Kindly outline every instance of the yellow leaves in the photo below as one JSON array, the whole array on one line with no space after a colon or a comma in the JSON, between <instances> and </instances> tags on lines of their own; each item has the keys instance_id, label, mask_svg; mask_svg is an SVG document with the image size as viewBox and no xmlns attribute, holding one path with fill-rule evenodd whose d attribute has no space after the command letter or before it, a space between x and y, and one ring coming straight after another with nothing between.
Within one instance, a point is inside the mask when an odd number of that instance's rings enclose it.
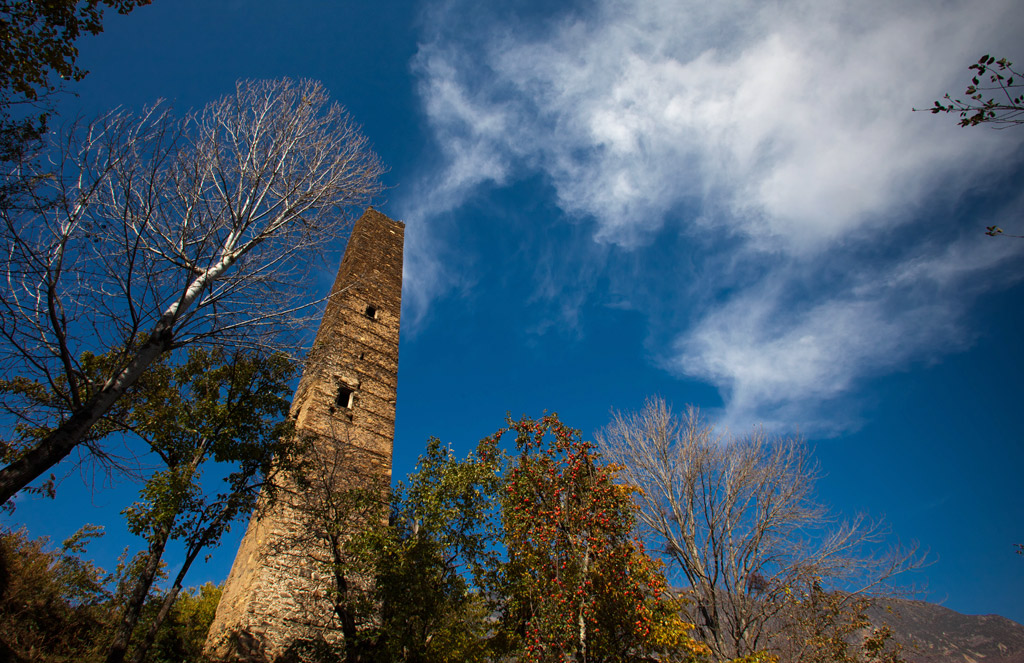
<instances>
[{"instance_id":1,"label":"yellow leaves","mask_svg":"<svg viewBox=\"0 0 1024 663\"><path fill-rule=\"evenodd\" d=\"M779 658L775 655L763 651L759 651L740 658L732 659L726 663L779 663Z\"/></svg>"},{"instance_id":2,"label":"yellow leaves","mask_svg":"<svg viewBox=\"0 0 1024 663\"><path fill-rule=\"evenodd\" d=\"M662 654L662 661L681 662L695 661L710 655L711 651L707 645L694 639L690 634L695 627L692 623L684 622L675 611L661 614L660 619L651 620L649 639L652 648Z\"/></svg>"}]
</instances>

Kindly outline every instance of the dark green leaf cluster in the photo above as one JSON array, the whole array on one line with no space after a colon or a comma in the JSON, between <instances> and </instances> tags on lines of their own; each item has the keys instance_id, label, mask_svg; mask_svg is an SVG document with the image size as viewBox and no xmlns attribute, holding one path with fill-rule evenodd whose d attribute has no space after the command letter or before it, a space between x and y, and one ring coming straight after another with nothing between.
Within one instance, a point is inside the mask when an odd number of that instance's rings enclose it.
<instances>
[{"instance_id":1,"label":"dark green leaf cluster","mask_svg":"<svg viewBox=\"0 0 1024 663\"><path fill-rule=\"evenodd\" d=\"M125 552L115 572L108 573L83 557L89 542L102 535L102 528L88 524L57 548L51 548L47 538L31 539L25 531L0 531L0 554L6 562L0 584L0 660L54 663L78 663L102 660L141 558L130 559ZM208 584L181 593L170 614L159 627L153 647L147 660L157 663L203 662L202 647L221 593L218 587ZM139 628L140 634L150 627L158 612L161 596L156 596L149 604Z\"/></svg>"},{"instance_id":2,"label":"dark green leaf cluster","mask_svg":"<svg viewBox=\"0 0 1024 663\"><path fill-rule=\"evenodd\" d=\"M51 375L48 381L35 380L20 376L0 380L0 394L4 394L4 410L15 422L12 428L15 435L13 439L0 441L0 459L5 463L14 462L53 431L58 424L69 417L95 394L103 385L113 367L123 360L124 348L117 348L98 355L89 351L83 352L75 364L76 368L66 373ZM99 442L113 434L133 431L132 412L156 390L143 384L136 384L126 398L117 404L91 429L85 434L83 442L93 459L101 465L126 470L130 477L133 473L126 467L118 467L118 461L100 447ZM165 372L176 360L168 355L162 360Z\"/></svg>"},{"instance_id":3,"label":"dark green leaf cluster","mask_svg":"<svg viewBox=\"0 0 1024 663\"><path fill-rule=\"evenodd\" d=\"M88 351L82 354L72 380L65 375L55 375L49 384L21 376L0 380L0 393L10 397L5 399L5 411L15 419L13 430L16 438L3 442L0 448L0 458L5 463L11 463L51 432L55 423L69 416L76 405L88 400L102 383L103 376L116 359L118 352L114 350L100 356ZM86 437L85 444L93 448L96 442L116 431L123 431L126 425L124 420L131 408L127 403L113 410Z\"/></svg>"},{"instance_id":4,"label":"dark green leaf cluster","mask_svg":"<svg viewBox=\"0 0 1024 663\"><path fill-rule=\"evenodd\" d=\"M0 586L0 660L74 661L87 659L89 652L94 652L101 646L103 630L112 621L108 605L113 596L108 588L111 576L81 557L88 542L102 533L102 529L88 524L57 549L50 549L47 538L31 539L24 530L0 532L0 567L3 571Z\"/></svg>"},{"instance_id":5,"label":"dark green leaf cluster","mask_svg":"<svg viewBox=\"0 0 1024 663\"><path fill-rule=\"evenodd\" d=\"M287 420L289 383L294 375L294 365L283 355L263 356L237 351L230 355L222 349L189 348L186 360L179 365L164 360L143 377L126 406L125 429L143 438L165 467L148 479L141 493L142 500L126 510L129 526L135 534L143 534L150 528L183 516L172 531L172 539L187 535L196 525L195 517L208 520L211 509L228 508L227 523L238 513L248 513L254 507L256 496L275 463L286 463L294 456L291 423ZM228 464L234 469L225 480L225 490L206 502L201 488L204 464L209 461Z\"/></svg>"},{"instance_id":6,"label":"dark green leaf cluster","mask_svg":"<svg viewBox=\"0 0 1024 663\"><path fill-rule=\"evenodd\" d=\"M138 5L147 5L151 0L51 0L32 2L21 0L0 0L0 40L5 45L0 53L0 98L7 104L10 95L17 95L29 100L36 100L41 95L56 89L57 84L52 81L51 73L63 80L80 80L86 73L76 65L78 50L74 43L83 33L94 35L102 32L103 4L125 15Z\"/></svg>"},{"instance_id":7,"label":"dark green leaf cluster","mask_svg":"<svg viewBox=\"0 0 1024 663\"><path fill-rule=\"evenodd\" d=\"M965 90L966 101L954 98L948 93L940 100L935 101L932 108L915 110L929 110L932 114L958 112L960 117L959 126L966 127L988 124L1003 128L1024 123L1024 96L1021 92L1024 86L1020 81L1021 74L1012 69L1013 63L1004 58L996 60L993 56L986 54L968 68L972 73L971 82ZM990 227L988 235L1002 234L1000 230Z\"/></svg>"},{"instance_id":8,"label":"dark green leaf cluster","mask_svg":"<svg viewBox=\"0 0 1024 663\"><path fill-rule=\"evenodd\" d=\"M61 88L63 81L78 81L88 73L77 65L78 50L75 42L83 35L96 35L103 31L102 20L105 6L125 15L137 6L149 4L151 0L0 0L0 162L15 163L23 161L37 146L38 140L46 131L51 112L47 97ZM21 183L15 184L4 181L0 186L0 207L7 207L18 194L27 193ZM12 114L12 106L30 106L35 110Z\"/></svg>"},{"instance_id":9,"label":"dark green leaf cluster","mask_svg":"<svg viewBox=\"0 0 1024 663\"><path fill-rule=\"evenodd\" d=\"M0 0L0 80L0 111L5 113L12 104L37 101L58 89L62 81L78 81L88 73L77 66L78 49L74 43L84 34L95 35L101 33L104 7L112 8L122 14L127 14L137 6L149 4L151 0L46 0L42 1ZM40 120L45 131L45 114Z\"/></svg>"},{"instance_id":10,"label":"dark green leaf cluster","mask_svg":"<svg viewBox=\"0 0 1024 663\"><path fill-rule=\"evenodd\" d=\"M499 479L498 453L487 441L463 461L456 458L450 449L432 437L414 472L392 492L388 527L367 527L345 543L346 555L334 557L343 568L334 568L336 611L346 620L361 627L347 635L344 657L348 661L464 661L485 660L488 609L480 590L497 554L492 550L494 497Z\"/></svg>"},{"instance_id":11,"label":"dark green leaf cluster","mask_svg":"<svg viewBox=\"0 0 1024 663\"><path fill-rule=\"evenodd\" d=\"M205 661L202 650L222 592L221 588L209 582L200 587L184 591L178 596L171 612L159 629L157 636L147 658L152 663L180 663Z\"/></svg>"}]
</instances>

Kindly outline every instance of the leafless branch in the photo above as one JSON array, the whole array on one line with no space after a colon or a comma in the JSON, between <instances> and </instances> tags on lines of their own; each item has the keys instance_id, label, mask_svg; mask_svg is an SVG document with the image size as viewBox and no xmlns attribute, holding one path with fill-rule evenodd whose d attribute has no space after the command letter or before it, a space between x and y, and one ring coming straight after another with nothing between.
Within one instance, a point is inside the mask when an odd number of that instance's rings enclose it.
<instances>
[{"instance_id":1,"label":"leafless branch","mask_svg":"<svg viewBox=\"0 0 1024 663\"><path fill-rule=\"evenodd\" d=\"M767 437L762 430L740 439L719 436L694 407L678 418L661 398L652 398L639 413L614 413L612 423L597 436L603 454L622 467L621 478L638 488L639 517L651 550L660 550L668 565L685 580L691 600L686 615L720 660L745 656L770 645L773 628L802 596L812 591L835 591L851 596L879 589L895 575L920 563L914 550L896 549L877 557L870 549L880 542L885 528L862 515L849 522L834 522L813 495L818 469L802 439Z\"/></svg>"},{"instance_id":2,"label":"leafless branch","mask_svg":"<svg viewBox=\"0 0 1024 663\"><path fill-rule=\"evenodd\" d=\"M52 162L21 162L4 180L37 179L32 203L0 209L0 247L6 260L0 304L0 368L7 377L0 385L4 409L48 434L0 473L0 503L67 455L161 354L196 343L238 344L278 350L291 345L289 332L312 311L304 277L315 264L322 248L349 230L352 209L368 204L379 191L383 166L351 118L316 81L241 81L233 93L177 120L164 102L138 113L119 110L68 128L53 145Z\"/></svg>"}]
</instances>

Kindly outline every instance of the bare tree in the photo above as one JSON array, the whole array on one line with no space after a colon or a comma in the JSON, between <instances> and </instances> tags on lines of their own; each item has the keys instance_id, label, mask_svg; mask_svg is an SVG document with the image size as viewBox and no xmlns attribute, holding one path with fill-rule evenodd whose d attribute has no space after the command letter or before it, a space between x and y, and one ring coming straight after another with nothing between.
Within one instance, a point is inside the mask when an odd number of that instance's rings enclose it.
<instances>
[{"instance_id":1,"label":"bare tree","mask_svg":"<svg viewBox=\"0 0 1024 663\"><path fill-rule=\"evenodd\" d=\"M773 634L795 611L792 607L818 591L842 591L837 596L856 597L879 587L895 574L920 562L914 552L897 550L875 557L865 551L884 534L879 526L860 516L852 522L832 524L825 509L815 501L813 490L818 471L805 444L798 438L769 439L761 430L742 438L724 438L702 420L696 408L689 408L685 416L677 418L661 398L651 398L640 413L613 413L613 422L596 436L603 453L621 468L621 478L640 489L636 494L650 550L661 550L670 568L681 574L689 586L686 616L719 660L740 657L773 646Z\"/></svg>"},{"instance_id":2,"label":"bare tree","mask_svg":"<svg viewBox=\"0 0 1024 663\"><path fill-rule=\"evenodd\" d=\"M92 443L105 432L99 422L116 414L118 401L160 355L196 343L279 347L284 329L310 309L303 274L315 265L321 246L342 236L352 223L348 210L368 203L381 189L382 164L349 116L316 81L240 81L233 93L177 120L162 102L138 114L117 110L92 122L71 127L54 146L53 163L31 162L2 175L8 180L34 180L30 199L12 209L1 209L0 240L5 260L0 311L0 369L8 378L0 382L3 408L21 424L4 450L8 465L0 471L0 504L85 442Z\"/></svg>"}]
</instances>

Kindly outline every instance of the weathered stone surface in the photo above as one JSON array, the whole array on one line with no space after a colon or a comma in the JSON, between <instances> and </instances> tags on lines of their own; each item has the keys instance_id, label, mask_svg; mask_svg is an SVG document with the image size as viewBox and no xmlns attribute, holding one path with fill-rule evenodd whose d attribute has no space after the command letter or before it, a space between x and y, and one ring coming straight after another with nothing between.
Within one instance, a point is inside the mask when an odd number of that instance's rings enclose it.
<instances>
[{"instance_id":1,"label":"weathered stone surface","mask_svg":"<svg viewBox=\"0 0 1024 663\"><path fill-rule=\"evenodd\" d=\"M331 549L316 534L316 524L310 522L310 501L319 489L338 494L350 488L361 488L389 481L395 420L404 226L370 208L355 224L302 377L293 400L291 412L298 432L314 439L311 458L314 471L301 486L287 477L279 498L271 507L256 510L240 546L206 643L207 655L217 661L281 661L298 642L336 641L341 635L330 597L334 581L330 576Z\"/></svg>"}]
</instances>

